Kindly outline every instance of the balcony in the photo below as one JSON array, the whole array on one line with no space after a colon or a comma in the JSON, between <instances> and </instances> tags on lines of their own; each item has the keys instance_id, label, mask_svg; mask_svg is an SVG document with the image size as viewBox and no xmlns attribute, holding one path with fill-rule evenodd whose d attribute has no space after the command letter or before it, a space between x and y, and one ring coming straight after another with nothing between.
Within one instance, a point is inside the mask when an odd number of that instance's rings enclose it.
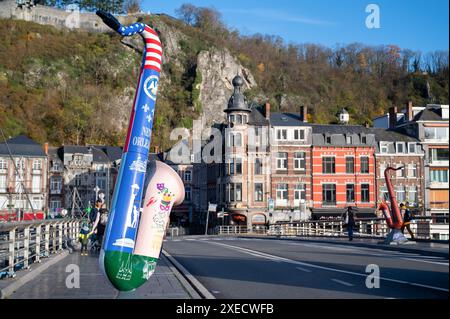
<instances>
[{"instance_id":1,"label":"balcony","mask_svg":"<svg viewBox=\"0 0 450 319\"><path fill-rule=\"evenodd\" d=\"M50 194L53 195L60 195L62 192L62 190L60 189L50 189Z\"/></svg>"}]
</instances>

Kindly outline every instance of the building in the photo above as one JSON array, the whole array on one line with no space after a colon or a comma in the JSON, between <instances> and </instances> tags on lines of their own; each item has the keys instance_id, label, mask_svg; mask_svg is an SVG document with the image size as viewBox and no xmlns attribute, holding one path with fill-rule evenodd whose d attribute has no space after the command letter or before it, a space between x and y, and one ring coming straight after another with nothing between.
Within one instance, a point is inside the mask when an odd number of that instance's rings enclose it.
<instances>
[{"instance_id":1,"label":"building","mask_svg":"<svg viewBox=\"0 0 450 319\"><path fill-rule=\"evenodd\" d=\"M25 211L45 211L47 208L48 189L47 180L47 169L48 165L47 154L41 145L24 135L20 135L6 141L6 143L0 143L0 211L6 211L12 209L19 209Z\"/></svg>"},{"instance_id":2,"label":"building","mask_svg":"<svg viewBox=\"0 0 450 319\"><path fill-rule=\"evenodd\" d=\"M402 169L390 174L396 198L398 203L407 202L409 206L421 214L424 214L424 179L425 175L423 162L425 155L420 142L418 139L398 132L394 130L379 129L375 128L373 130L376 138L375 161L377 206L383 201L389 201L389 199L384 172L387 167L399 168L404 167Z\"/></svg>"},{"instance_id":3,"label":"building","mask_svg":"<svg viewBox=\"0 0 450 319\"><path fill-rule=\"evenodd\" d=\"M375 160L374 156L376 143L375 136L370 128L364 126L344 125L318 125L312 124L312 197L313 219L326 218L340 215L347 206L358 206L359 216L374 216L376 200L375 195Z\"/></svg>"},{"instance_id":4,"label":"building","mask_svg":"<svg viewBox=\"0 0 450 319\"><path fill-rule=\"evenodd\" d=\"M54 213L59 213L62 209L66 208L65 201L65 188L63 187L64 183L64 165L61 154L60 155L61 148L53 147L49 147L48 154L48 173L49 179L48 183L49 187L49 195L48 204L49 212Z\"/></svg>"},{"instance_id":5,"label":"building","mask_svg":"<svg viewBox=\"0 0 450 319\"><path fill-rule=\"evenodd\" d=\"M274 202L274 211L271 212L272 216L271 222L275 223L278 221L296 221L310 218L310 212L308 208L312 207L311 186L311 164L312 127L307 122L307 108L302 106L300 114L288 113L276 113L270 114L270 155L271 159L270 176L270 195Z\"/></svg>"},{"instance_id":6,"label":"building","mask_svg":"<svg viewBox=\"0 0 450 319\"><path fill-rule=\"evenodd\" d=\"M410 102L401 121L390 121L390 127L401 131L408 135L416 138L420 141L425 155L424 162L425 189L424 198L426 215L433 217L434 222L448 222L449 204L449 136L449 105L443 105L429 104L414 116L414 108ZM398 112L394 106L390 111L391 114Z\"/></svg>"}]
</instances>

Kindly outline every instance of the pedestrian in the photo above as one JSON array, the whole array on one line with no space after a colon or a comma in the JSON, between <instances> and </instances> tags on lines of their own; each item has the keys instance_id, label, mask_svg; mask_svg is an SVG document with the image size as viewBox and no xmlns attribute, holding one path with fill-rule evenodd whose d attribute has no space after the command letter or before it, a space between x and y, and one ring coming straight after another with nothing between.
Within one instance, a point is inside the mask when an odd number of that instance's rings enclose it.
<instances>
[{"instance_id":1,"label":"pedestrian","mask_svg":"<svg viewBox=\"0 0 450 319\"><path fill-rule=\"evenodd\" d=\"M89 225L87 222L83 222L79 236L79 240L81 244L81 256L87 256L88 254L87 246L89 241L89 238L91 234Z\"/></svg>"},{"instance_id":2,"label":"pedestrian","mask_svg":"<svg viewBox=\"0 0 450 319\"><path fill-rule=\"evenodd\" d=\"M412 240L416 240L415 239L414 235L410 227L411 222L413 218L411 211L410 211L404 203L401 203L400 205L400 209L403 216L403 223L401 229L402 233L404 233L404 229L406 228L410 235Z\"/></svg>"},{"instance_id":3,"label":"pedestrian","mask_svg":"<svg viewBox=\"0 0 450 319\"><path fill-rule=\"evenodd\" d=\"M96 215L94 223L92 230L92 232L96 231L96 235L98 244L101 246L103 237L106 227L108 220L109 213L107 209L105 208L105 204L101 201L97 201L96 206Z\"/></svg>"},{"instance_id":4,"label":"pedestrian","mask_svg":"<svg viewBox=\"0 0 450 319\"><path fill-rule=\"evenodd\" d=\"M353 239L353 231L355 224L355 220L353 207L352 206L348 206L346 210L342 216L344 220L344 227L347 227L348 237L349 237L349 241L352 241Z\"/></svg>"}]
</instances>

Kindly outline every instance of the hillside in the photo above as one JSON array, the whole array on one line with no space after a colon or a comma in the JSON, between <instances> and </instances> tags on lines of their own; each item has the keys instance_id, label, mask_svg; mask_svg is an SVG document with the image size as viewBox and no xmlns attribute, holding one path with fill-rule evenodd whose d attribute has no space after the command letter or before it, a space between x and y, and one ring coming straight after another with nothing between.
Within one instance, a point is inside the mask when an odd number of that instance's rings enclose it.
<instances>
[{"instance_id":1,"label":"hillside","mask_svg":"<svg viewBox=\"0 0 450 319\"><path fill-rule=\"evenodd\" d=\"M152 145L167 148L173 143L169 138L171 129L177 127L192 127L192 120L205 114L207 124L221 119L231 88L232 77L238 72L244 75L247 85L246 96L262 104L267 98L275 110L298 111L299 105L306 105L311 111L311 120L321 123L335 122L335 114L342 106L349 110L353 123L363 123L384 112L392 105L402 106L408 99L421 106L429 101L448 104L448 52L439 52L421 56L417 53L391 46L373 48L355 44L332 49L310 44L286 46L280 38L257 35L247 38L232 30L228 30L219 20L207 25L198 23L192 25L164 16L144 16L144 21L159 30L165 50L163 71L157 104ZM121 145L125 137L140 61L140 39L124 40L113 34L91 33L79 30L73 31L18 20L2 19L0 25L0 70L0 126L11 136L24 133L40 142L49 142L54 145L87 143Z\"/></svg>"}]
</instances>

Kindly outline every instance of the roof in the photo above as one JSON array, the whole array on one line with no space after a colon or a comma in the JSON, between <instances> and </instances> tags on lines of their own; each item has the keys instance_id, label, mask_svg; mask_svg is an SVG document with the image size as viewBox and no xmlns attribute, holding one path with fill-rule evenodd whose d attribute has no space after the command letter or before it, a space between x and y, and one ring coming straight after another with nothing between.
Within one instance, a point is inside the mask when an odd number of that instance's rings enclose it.
<instances>
[{"instance_id":1,"label":"roof","mask_svg":"<svg viewBox=\"0 0 450 319\"><path fill-rule=\"evenodd\" d=\"M375 128L371 128L372 131L375 135L377 141L400 142L419 142L419 140L415 138L402 133L400 131L396 130L389 129Z\"/></svg>"},{"instance_id":2,"label":"roof","mask_svg":"<svg viewBox=\"0 0 450 319\"><path fill-rule=\"evenodd\" d=\"M41 145L36 142L30 138L24 135L20 135L18 136L7 140L7 145L4 143L0 143L0 155L9 155L9 149L14 157L15 156L19 155L19 156L40 157L47 157Z\"/></svg>"},{"instance_id":3,"label":"roof","mask_svg":"<svg viewBox=\"0 0 450 319\"><path fill-rule=\"evenodd\" d=\"M250 112L248 123L249 125L262 126L268 125L268 121L262 113L262 108L256 104L253 104L249 107L251 107L251 114Z\"/></svg>"},{"instance_id":4,"label":"roof","mask_svg":"<svg viewBox=\"0 0 450 319\"><path fill-rule=\"evenodd\" d=\"M93 162L96 163L109 163L111 162L108 157L101 149L94 147L92 147L93 158Z\"/></svg>"},{"instance_id":5,"label":"roof","mask_svg":"<svg viewBox=\"0 0 450 319\"><path fill-rule=\"evenodd\" d=\"M308 124L312 127L313 133L314 134L327 134L325 133L334 134L373 134L372 129L364 126L358 125L343 125L331 124L327 125L319 124Z\"/></svg>"},{"instance_id":6,"label":"roof","mask_svg":"<svg viewBox=\"0 0 450 319\"><path fill-rule=\"evenodd\" d=\"M65 145L61 148L63 148L63 153L76 153L87 154L91 153L89 149L85 146L67 145Z\"/></svg>"},{"instance_id":7,"label":"roof","mask_svg":"<svg viewBox=\"0 0 450 319\"><path fill-rule=\"evenodd\" d=\"M437 110L433 109L425 109L416 114L416 115L413 119L413 121L417 122L418 121L443 121L447 122L447 121L443 119L441 115L437 113Z\"/></svg>"},{"instance_id":8,"label":"roof","mask_svg":"<svg viewBox=\"0 0 450 319\"><path fill-rule=\"evenodd\" d=\"M244 83L242 78L240 76L236 76L233 80L232 82L234 87L234 91L228 102L228 108L224 110L225 112L240 111L246 111L246 112L250 111L250 109L247 104L244 96L242 93L242 87Z\"/></svg>"},{"instance_id":9,"label":"roof","mask_svg":"<svg viewBox=\"0 0 450 319\"><path fill-rule=\"evenodd\" d=\"M270 116L270 125L275 126L311 126L311 123L303 122L302 117L299 113L271 113Z\"/></svg>"},{"instance_id":10,"label":"roof","mask_svg":"<svg viewBox=\"0 0 450 319\"><path fill-rule=\"evenodd\" d=\"M108 157L109 161L113 162L119 159L121 159L123 151L123 148L118 146L97 145L88 145L88 147L91 146L96 148L102 151ZM94 160L95 162L95 157Z\"/></svg>"}]
</instances>

